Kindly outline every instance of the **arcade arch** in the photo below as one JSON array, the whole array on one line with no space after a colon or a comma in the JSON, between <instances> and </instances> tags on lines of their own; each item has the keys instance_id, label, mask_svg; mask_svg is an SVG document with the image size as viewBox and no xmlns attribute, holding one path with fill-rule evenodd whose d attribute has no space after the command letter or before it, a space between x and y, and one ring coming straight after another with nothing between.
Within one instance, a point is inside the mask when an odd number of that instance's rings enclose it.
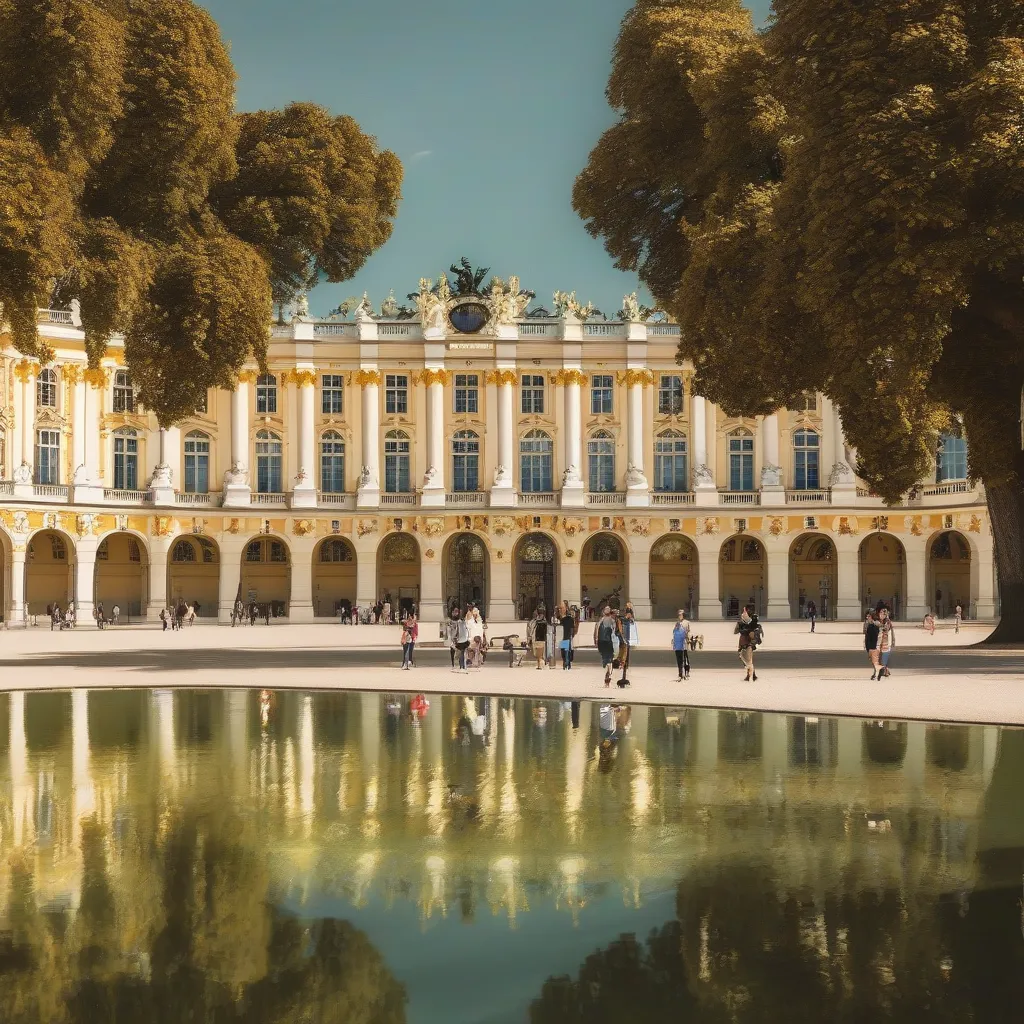
<instances>
[{"instance_id":1,"label":"arcade arch","mask_svg":"<svg viewBox=\"0 0 1024 1024\"><path fill-rule=\"evenodd\" d=\"M972 564L970 543L962 533L950 530L934 535L928 547L928 578L927 601L936 616L940 618L952 617L956 607L960 603L965 616L969 614L977 595L972 580Z\"/></svg>"},{"instance_id":2,"label":"arcade arch","mask_svg":"<svg viewBox=\"0 0 1024 1024\"><path fill-rule=\"evenodd\" d=\"M138 619L144 616L148 605L149 593L149 565L148 550L144 541L138 536L128 532L120 532L107 535L101 540L97 548L94 578L94 604L102 603L106 616L110 618L113 606L118 606L120 616L127 620L133 617Z\"/></svg>"},{"instance_id":3,"label":"arcade arch","mask_svg":"<svg viewBox=\"0 0 1024 1024\"><path fill-rule=\"evenodd\" d=\"M290 552L287 544L283 539L273 536L260 536L250 540L242 552L240 587L240 598L247 606L254 601L261 609L269 604L272 617L287 617L290 597Z\"/></svg>"},{"instance_id":4,"label":"arcade arch","mask_svg":"<svg viewBox=\"0 0 1024 1024\"><path fill-rule=\"evenodd\" d=\"M483 541L476 534L462 532L450 537L445 547L442 565L446 615L454 607L464 610L471 603L477 606L486 618L488 611L489 587L489 554Z\"/></svg>"},{"instance_id":5,"label":"arcade arch","mask_svg":"<svg viewBox=\"0 0 1024 1024\"><path fill-rule=\"evenodd\" d=\"M862 611L874 607L881 601L889 605L893 619L903 619L905 615L905 598L907 586L905 551L901 542L889 533L873 533L864 539L859 548L859 588L861 597Z\"/></svg>"},{"instance_id":6,"label":"arcade arch","mask_svg":"<svg viewBox=\"0 0 1024 1024\"><path fill-rule=\"evenodd\" d=\"M12 569L12 549L10 539L6 531L0 529L0 621L7 624L13 611L11 607L12 581L11 577Z\"/></svg>"},{"instance_id":7,"label":"arcade arch","mask_svg":"<svg viewBox=\"0 0 1024 1024\"><path fill-rule=\"evenodd\" d=\"M583 547L581 559L581 596L589 598L590 607L597 613L603 606L609 605L613 608L623 608L628 600L627 587L627 557L625 549L618 537L609 533L599 533L587 540Z\"/></svg>"},{"instance_id":8,"label":"arcade arch","mask_svg":"<svg viewBox=\"0 0 1024 1024\"><path fill-rule=\"evenodd\" d=\"M680 534L670 534L661 538L653 545L650 555L650 596L653 619L674 620L679 609L685 609L688 617L696 618L699 595L698 557L696 546L692 540Z\"/></svg>"},{"instance_id":9,"label":"arcade arch","mask_svg":"<svg viewBox=\"0 0 1024 1024\"><path fill-rule=\"evenodd\" d=\"M404 615L412 611L414 605L418 608L420 601L420 550L415 538L409 533L397 532L389 535L381 543L378 549L378 600L390 602L393 615Z\"/></svg>"},{"instance_id":10,"label":"arcade arch","mask_svg":"<svg viewBox=\"0 0 1024 1024\"><path fill-rule=\"evenodd\" d=\"M756 538L741 534L725 540L720 550L720 596L723 618L738 618L742 606L752 603L758 615L765 615L766 579L766 554L763 544Z\"/></svg>"},{"instance_id":11,"label":"arcade arch","mask_svg":"<svg viewBox=\"0 0 1024 1024\"><path fill-rule=\"evenodd\" d=\"M546 534L535 532L521 537L514 549L515 578L514 583L517 618L525 620L533 617L538 607L542 605L550 613L555 607L559 583L558 576L558 552L555 542Z\"/></svg>"},{"instance_id":12,"label":"arcade arch","mask_svg":"<svg viewBox=\"0 0 1024 1024\"><path fill-rule=\"evenodd\" d=\"M197 617L216 618L218 613L219 593L220 553L218 545L208 537L197 535L178 537L171 548L168 557L167 586L167 606L174 607L181 601L195 608Z\"/></svg>"},{"instance_id":13,"label":"arcade arch","mask_svg":"<svg viewBox=\"0 0 1024 1024\"><path fill-rule=\"evenodd\" d=\"M312 591L315 617L337 617L341 612L350 613L356 599L357 556L352 544L346 539L339 537L329 537L320 542L313 553L312 572Z\"/></svg>"},{"instance_id":14,"label":"arcade arch","mask_svg":"<svg viewBox=\"0 0 1024 1024\"><path fill-rule=\"evenodd\" d=\"M64 609L73 600L75 591L75 548L69 536L57 530L48 529L39 531L30 538L26 551L25 582L25 598L28 615L44 615L48 604L58 603Z\"/></svg>"},{"instance_id":15,"label":"arcade arch","mask_svg":"<svg viewBox=\"0 0 1024 1024\"><path fill-rule=\"evenodd\" d=\"M805 618L807 604L813 601L819 618L826 620L836 619L835 604L837 596L837 570L838 558L834 542L825 535L817 533L805 533L794 540L790 548L789 557L790 582L789 587L790 613L792 618Z\"/></svg>"}]
</instances>

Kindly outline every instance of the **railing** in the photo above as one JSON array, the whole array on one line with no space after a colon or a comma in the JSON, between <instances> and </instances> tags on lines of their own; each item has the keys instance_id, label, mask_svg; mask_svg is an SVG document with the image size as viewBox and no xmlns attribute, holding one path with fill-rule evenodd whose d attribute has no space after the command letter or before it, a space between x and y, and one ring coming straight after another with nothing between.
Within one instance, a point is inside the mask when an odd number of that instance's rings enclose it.
<instances>
[{"instance_id":1,"label":"railing","mask_svg":"<svg viewBox=\"0 0 1024 1024\"><path fill-rule=\"evenodd\" d=\"M47 322L56 324L73 325L73 313L69 310L37 309L37 322Z\"/></svg>"},{"instance_id":2,"label":"railing","mask_svg":"<svg viewBox=\"0 0 1024 1024\"><path fill-rule=\"evenodd\" d=\"M40 497L67 499L69 495L69 487L65 485L33 484L33 496Z\"/></svg>"},{"instance_id":3,"label":"railing","mask_svg":"<svg viewBox=\"0 0 1024 1024\"><path fill-rule=\"evenodd\" d=\"M474 492L450 492L446 494L446 505L452 507L472 507L487 506L488 492L479 491Z\"/></svg>"},{"instance_id":4,"label":"railing","mask_svg":"<svg viewBox=\"0 0 1024 1024\"><path fill-rule=\"evenodd\" d=\"M973 488L972 482L966 480L957 480L923 487L921 492L923 496L937 496L964 493L970 492Z\"/></svg>"},{"instance_id":5,"label":"railing","mask_svg":"<svg viewBox=\"0 0 1024 1024\"><path fill-rule=\"evenodd\" d=\"M830 504L830 489L821 489L819 490L786 490L786 497L787 504Z\"/></svg>"},{"instance_id":6,"label":"railing","mask_svg":"<svg viewBox=\"0 0 1024 1024\"><path fill-rule=\"evenodd\" d=\"M380 493L380 506L415 506L418 501L418 496L416 492L411 492L407 493Z\"/></svg>"},{"instance_id":7,"label":"railing","mask_svg":"<svg viewBox=\"0 0 1024 1024\"><path fill-rule=\"evenodd\" d=\"M617 336L625 333L624 325L617 323L586 323L583 330L584 336Z\"/></svg>"},{"instance_id":8,"label":"railing","mask_svg":"<svg viewBox=\"0 0 1024 1024\"><path fill-rule=\"evenodd\" d=\"M0 495L13 496L14 490L14 485L13 481L0 481Z\"/></svg>"},{"instance_id":9,"label":"railing","mask_svg":"<svg viewBox=\"0 0 1024 1024\"><path fill-rule=\"evenodd\" d=\"M652 505L670 506L677 505L694 505L696 496L694 492L653 492L651 496L651 501Z\"/></svg>"},{"instance_id":10,"label":"railing","mask_svg":"<svg viewBox=\"0 0 1024 1024\"><path fill-rule=\"evenodd\" d=\"M271 337L286 338L291 338L293 334L293 328L289 325L284 325L276 324L271 326Z\"/></svg>"},{"instance_id":11,"label":"railing","mask_svg":"<svg viewBox=\"0 0 1024 1024\"><path fill-rule=\"evenodd\" d=\"M625 503L625 492L607 491L609 492L588 492L586 495L587 504L596 505L621 505Z\"/></svg>"},{"instance_id":12,"label":"railing","mask_svg":"<svg viewBox=\"0 0 1024 1024\"><path fill-rule=\"evenodd\" d=\"M151 492L147 490L123 489L104 488L104 500L121 504L144 504L151 501Z\"/></svg>"},{"instance_id":13,"label":"railing","mask_svg":"<svg viewBox=\"0 0 1024 1024\"><path fill-rule=\"evenodd\" d=\"M520 322L518 325L518 334L520 338L535 337L543 337L550 336L557 337L559 332L559 327L557 323L526 323Z\"/></svg>"},{"instance_id":14,"label":"railing","mask_svg":"<svg viewBox=\"0 0 1024 1024\"><path fill-rule=\"evenodd\" d=\"M760 505L760 492L750 491L733 492L729 491L723 491L718 493L720 494L720 500L723 505Z\"/></svg>"},{"instance_id":15,"label":"railing","mask_svg":"<svg viewBox=\"0 0 1024 1024\"><path fill-rule=\"evenodd\" d=\"M318 323L314 325L314 335L327 336L358 337L358 327L354 324L330 323Z\"/></svg>"},{"instance_id":16,"label":"railing","mask_svg":"<svg viewBox=\"0 0 1024 1024\"><path fill-rule=\"evenodd\" d=\"M378 324L378 337L409 337L412 333L412 327L408 324Z\"/></svg>"},{"instance_id":17,"label":"railing","mask_svg":"<svg viewBox=\"0 0 1024 1024\"><path fill-rule=\"evenodd\" d=\"M318 504L323 507L350 509L355 509L355 495L351 494L337 493L320 493L318 496Z\"/></svg>"},{"instance_id":18,"label":"railing","mask_svg":"<svg viewBox=\"0 0 1024 1024\"><path fill-rule=\"evenodd\" d=\"M519 494L519 504L525 506L543 506L550 507L557 506L557 494L552 492L525 492Z\"/></svg>"},{"instance_id":19,"label":"railing","mask_svg":"<svg viewBox=\"0 0 1024 1024\"><path fill-rule=\"evenodd\" d=\"M205 492L201 493L185 492L177 492L175 496L175 504L185 506L196 506L215 507L220 505L222 501L222 494L219 492Z\"/></svg>"},{"instance_id":20,"label":"railing","mask_svg":"<svg viewBox=\"0 0 1024 1024\"><path fill-rule=\"evenodd\" d=\"M287 494L281 493L252 493L250 499L252 505L273 506L283 506L287 504Z\"/></svg>"},{"instance_id":21,"label":"railing","mask_svg":"<svg viewBox=\"0 0 1024 1024\"><path fill-rule=\"evenodd\" d=\"M648 324L647 329L648 335L667 335L678 336L680 333L680 326L677 324Z\"/></svg>"}]
</instances>

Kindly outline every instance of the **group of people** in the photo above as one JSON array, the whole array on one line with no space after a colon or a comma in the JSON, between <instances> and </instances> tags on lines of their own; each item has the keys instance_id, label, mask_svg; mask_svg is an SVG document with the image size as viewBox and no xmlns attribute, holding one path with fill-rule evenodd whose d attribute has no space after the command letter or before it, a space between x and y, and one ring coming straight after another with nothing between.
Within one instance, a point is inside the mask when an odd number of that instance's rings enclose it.
<instances>
[{"instance_id":1,"label":"group of people","mask_svg":"<svg viewBox=\"0 0 1024 1024\"><path fill-rule=\"evenodd\" d=\"M555 668L556 657L555 652L559 652L562 670L570 670L572 666L581 616L580 608L563 601L558 604L550 616L543 604L539 605L527 628L527 647L535 660L537 669Z\"/></svg>"},{"instance_id":2,"label":"group of people","mask_svg":"<svg viewBox=\"0 0 1024 1024\"><path fill-rule=\"evenodd\" d=\"M198 604L187 605L182 598L179 601L160 611L160 618L162 625L162 631L166 631L169 625L172 630L181 630L185 624L192 625L196 617Z\"/></svg>"},{"instance_id":3,"label":"group of people","mask_svg":"<svg viewBox=\"0 0 1024 1024\"><path fill-rule=\"evenodd\" d=\"M599 653L604 674L604 686L610 687L613 670L622 669L621 685L627 685L627 675L631 648L639 644L639 635L632 603L627 601L624 610L612 609L609 604L604 605L600 617L595 621L594 632L594 644Z\"/></svg>"},{"instance_id":4,"label":"group of people","mask_svg":"<svg viewBox=\"0 0 1024 1024\"><path fill-rule=\"evenodd\" d=\"M889 607L880 601L874 610L868 610L864 623L864 642L872 667L871 681L890 676L889 663L892 652L896 645L895 630Z\"/></svg>"},{"instance_id":5,"label":"group of people","mask_svg":"<svg viewBox=\"0 0 1024 1024\"><path fill-rule=\"evenodd\" d=\"M75 605L72 600L63 610L57 602L46 605L46 613L51 625L51 630L58 630L69 629L77 626L77 615ZM120 606L114 603L109 619L101 602L96 602L92 614L98 629L102 629L111 624L120 625Z\"/></svg>"},{"instance_id":6,"label":"group of people","mask_svg":"<svg viewBox=\"0 0 1024 1024\"><path fill-rule=\"evenodd\" d=\"M455 670L457 660L459 671L466 673L471 668L482 668L486 654L487 643L486 622L479 608L473 604L468 604L463 615L459 607L452 608L445 627L445 636L450 652L452 670Z\"/></svg>"},{"instance_id":7,"label":"group of people","mask_svg":"<svg viewBox=\"0 0 1024 1024\"><path fill-rule=\"evenodd\" d=\"M231 622L232 626L243 624L247 621L253 627L261 618L269 626L272 613L272 605L268 602L258 604L252 600L246 605L239 597L232 609ZM195 616L194 607L190 613L190 625Z\"/></svg>"},{"instance_id":8,"label":"group of people","mask_svg":"<svg viewBox=\"0 0 1024 1024\"><path fill-rule=\"evenodd\" d=\"M389 594L381 597L376 603L363 607L356 605L349 606L343 603L340 610L342 624L358 625L377 624L387 625L404 624L409 618L418 619L418 607L414 604L403 614L402 610L394 606Z\"/></svg>"}]
</instances>

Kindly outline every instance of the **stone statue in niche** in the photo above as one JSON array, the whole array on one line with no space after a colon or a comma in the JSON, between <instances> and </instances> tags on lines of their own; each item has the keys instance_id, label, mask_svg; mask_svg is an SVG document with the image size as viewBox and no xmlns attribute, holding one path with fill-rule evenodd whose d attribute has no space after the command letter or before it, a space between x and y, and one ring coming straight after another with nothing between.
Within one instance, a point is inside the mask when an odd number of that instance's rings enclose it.
<instances>
[{"instance_id":1,"label":"stone statue in niche","mask_svg":"<svg viewBox=\"0 0 1024 1024\"><path fill-rule=\"evenodd\" d=\"M21 484L27 484L31 483L32 472L27 463L24 462L16 468L13 475L14 483Z\"/></svg>"}]
</instances>

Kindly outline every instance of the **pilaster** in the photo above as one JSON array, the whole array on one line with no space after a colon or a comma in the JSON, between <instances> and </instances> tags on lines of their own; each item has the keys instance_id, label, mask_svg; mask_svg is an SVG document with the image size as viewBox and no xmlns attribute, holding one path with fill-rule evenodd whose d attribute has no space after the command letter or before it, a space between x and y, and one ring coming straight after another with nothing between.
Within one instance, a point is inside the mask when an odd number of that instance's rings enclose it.
<instances>
[{"instance_id":1,"label":"pilaster","mask_svg":"<svg viewBox=\"0 0 1024 1024\"><path fill-rule=\"evenodd\" d=\"M165 537L151 537L149 541L149 568L150 572L149 603L146 615L147 620L151 622L159 621L160 611L168 606L168 574L169 552L175 538Z\"/></svg>"},{"instance_id":2,"label":"pilaster","mask_svg":"<svg viewBox=\"0 0 1024 1024\"><path fill-rule=\"evenodd\" d=\"M698 539L698 584L699 588L698 619L705 621L721 620L723 616L722 600L720 593L720 544L717 536Z\"/></svg>"},{"instance_id":3,"label":"pilaster","mask_svg":"<svg viewBox=\"0 0 1024 1024\"><path fill-rule=\"evenodd\" d=\"M94 588L96 553L98 546L97 537L86 536L79 539L75 551L75 603L76 617L79 624L87 624L93 619L94 609Z\"/></svg>"}]
</instances>

